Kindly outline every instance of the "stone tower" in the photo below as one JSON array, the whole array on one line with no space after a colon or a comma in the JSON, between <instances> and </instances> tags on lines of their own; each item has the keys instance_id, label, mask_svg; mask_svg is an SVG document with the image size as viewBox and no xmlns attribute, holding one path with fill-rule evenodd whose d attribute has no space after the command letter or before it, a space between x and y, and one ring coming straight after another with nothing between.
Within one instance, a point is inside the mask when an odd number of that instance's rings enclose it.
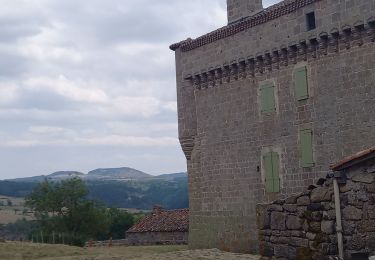
<instances>
[{"instance_id":1,"label":"stone tower","mask_svg":"<svg viewBox=\"0 0 375 260\"><path fill-rule=\"evenodd\" d=\"M263 8L262 4L262 0L227 0L228 24L232 23L236 21L254 14L262 10Z\"/></svg>"}]
</instances>

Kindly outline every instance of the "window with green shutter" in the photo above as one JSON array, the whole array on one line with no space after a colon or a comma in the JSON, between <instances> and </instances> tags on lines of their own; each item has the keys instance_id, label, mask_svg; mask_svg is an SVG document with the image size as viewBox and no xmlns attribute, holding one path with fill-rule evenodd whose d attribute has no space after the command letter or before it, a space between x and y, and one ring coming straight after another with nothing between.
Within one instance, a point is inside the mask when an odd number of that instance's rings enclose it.
<instances>
[{"instance_id":1,"label":"window with green shutter","mask_svg":"<svg viewBox=\"0 0 375 260\"><path fill-rule=\"evenodd\" d=\"M276 110L275 100L274 87L272 84L267 84L260 87L261 108L262 113L265 114L270 114L275 112Z\"/></svg>"},{"instance_id":2,"label":"window with green shutter","mask_svg":"<svg viewBox=\"0 0 375 260\"><path fill-rule=\"evenodd\" d=\"M266 192L271 193L275 193L280 192L280 187L279 166L279 157L278 153L274 152L269 152L263 156L264 169L265 173L265 180Z\"/></svg>"},{"instance_id":3,"label":"window with green shutter","mask_svg":"<svg viewBox=\"0 0 375 260\"><path fill-rule=\"evenodd\" d=\"M308 84L307 73L307 69L306 67L302 67L295 70L295 91L297 100L303 100L309 98Z\"/></svg>"},{"instance_id":4,"label":"window with green shutter","mask_svg":"<svg viewBox=\"0 0 375 260\"><path fill-rule=\"evenodd\" d=\"M314 165L313 154L312 132L312 130L310 129L306 129L301 131L300 132L300 136L301 156L301 163L302 167L310 167Z\"/></svg>"}]
</instances>

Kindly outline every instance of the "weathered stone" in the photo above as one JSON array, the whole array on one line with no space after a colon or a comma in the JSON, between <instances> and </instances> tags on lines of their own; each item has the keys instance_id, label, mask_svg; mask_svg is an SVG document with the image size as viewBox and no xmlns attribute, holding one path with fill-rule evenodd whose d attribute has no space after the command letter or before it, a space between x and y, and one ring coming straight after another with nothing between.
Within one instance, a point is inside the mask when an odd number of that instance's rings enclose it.
<instances>
[{"instance_id":1,"label":"weathered stone","mask_svg":"<svg viewBox=\"0 0 375 260\"><path fill-rule=\"evenodd\" d=\"M335 220L336 218L336 213L334 209L332 210L324 211L323 214L323 219L328 220Z\"/></svg>"},{"instance_id":2,"label":"weathered stone","mask_svg":"<svg viewBox=\"0 0 375 260\"><path fill-rule=\"evenodd\" d=\"M283 205L284 210L288 212L294 213L297 212L297 206L292 204L287 204Z\"/></svg>"},{"instance_id":3,"label":"weathered stone","mask_svg":"<svg viewBox=\"0 0 375 260\"><path fill-rule=\"evenodd\" d=\"M280 258L295 259L296 257L296 248L292 246L282 245L275 245L274 248L274 254L278 260Z\"/></svg>"},{"instance_id":4,"label":"weathered stone","mask_svg":"<svg viewBox=\"0 0 375 260\"><path fill-rule=\"evenodd\" d=\"M314 189L311 194L310 198L312 203L316 202L331 201L333 192L332 188L326 187L319 187L315 189Z\"/></svg>"},{"instance_id":5,"label":"weathered stone","mask_svg":"<svg viewBox=\"0 0 375 260\"><path fill-rule=\"evenodd\" d=\"M366 186L368 192L371 193L375 193L375 182L372 182L372 183Z\"/></svg>"},{"instance_id":6,"label":"weathered stone","mask_svg":"<svg viewBox=\"0 0 375 260\"><path fill-rule=\"evenodd\" d=\"M351 181L357 182L370 184L374 181L374 177L373 174L359 173L357 173L353 175L351 179L353 180Z\"/></svg>"},{"instance_id":7,"label":"weathered stone","mask_svg":"<svg viewBox=\"0 0 375 260\"><path fill-rule=\"evenodd\" d=\"M291 196L285 199L285 204L296 204L297 200L297 198L301 197L300 196L294 195L295 196Z\"/></svg>"},{"instance_id":8,"label":"weathered stone","mask_svg":"<svg viewBox=\"0 0 375 260\"><path fill-rule=\"evenodd\" d=\"M361 220L363 221L356 222L356 226L358 230L358 232L363 234L366 233L371 232L375 232L375 220Z\"/></svg>"},{"instance_id":9,"label":"weathered stone","mask_svg":"<svg viewBox=\"0 0 375 260\"><path fill-rule=\"evenodd\" d=\"M366 241L364 237L365 236L359 235L354 235L349 239L348 239L347 243L346 248L350 250L360 250L364 249L366 245Z\"/></svg>"},{"instance_id":10,"label":"weathered stone","mask_svg":"<svg viewBox=\"0 0 375 260\"><path fill-rule=\"evenodd\" d=\"M310 204L310 198L307 196L301 196L303 197L299 197L297 200L297 205L300 206L306 206Z\"/></svg>"},{"instance_id":11,"label":"weathered stone","mask_svg":"<svg viewBox=\"0 0 375 260\"><path fill-rule=\"evenodd\" d=\"M313 256L313 251L308 247L299 247L298 249L297 247L296 259L301 260L310 260L314 258L312 258Z\"/></svg>"},{"instance_id":12,"label":"weathered stone","mask_svg":"<svg viewBox=\"0 0 375 260\"><path fill-rule=\"evenodd\" d=\"M272 257L274 254L274 248L272 244L267 242L263 242L259 244L259 253L263 256L268 257Z\"/></svg>"},{"instance_id":13,"label":"weathered stone","mask_svg":"<svg viewBox=\"0 0 375 260\"><path fill-rule=\"evenodd\" d=\"M375 219L375 206L371 205L372 206L368 206L367 212L368 214L368 218L371 219Z\"/></svg>"},{"instance_id":14,"label":"weathered stone","mask_svg":"<svg viewBox=\"0 0 375 260\"><path fill-rule=\"evenodd\" d=\"M308 205L307 206L307 210L312 211L317 211L324 210L324 208L322 204L320 203L313 203Z\"/></svg>"},{"instance_id":15,"label":"weathered stone","mask_svg":"<svg viewBox=\"0 0 375 260\"><path fill-rule=\"evenodd\" d=\"M284 213L278 212L272 212L271 215L271 229L276 230L285 230L286 224L286 217Z\"/></svg>"},{"instance_id":16,"label":"weathered stone","mask_svg":"<svg viewBox=\"0 0 375 260\"><path fill-rule=\"evenodd\" d=\"M266 210L265 210L267 206L263 205L258 205L257 208L257 220L258 228L261 229L268 229L270 226L270 213Z\"/></svg>"},{"instance_id":17,"label":"weathered stone","mask_svg":"<svg viewBox=\"0 0 375 260\"><path fill-rule=\"evenodd\" d=\"M357 222L343 220L342 222L343 234L346 235L352 235L355 231L356 225L355 223Z\"/></svg>"},{"instance_id":18,"label":"weathered stone","mask_svg":"<svg viewBox=\"0 0 375 260\"><path fill-rule=\"evenodd\" d=\"M324 232L326 234L330 234L334 233L334 222L332 221L322 221L321 224L321 228L322 232Z\"/></svg>"},{"instance_id":19,"label":"weathered stone","mask_svg":"<svg viewBox=\"0 0 375 260\"><path fill-rule=\"evenodd\" d=\"M296 230L292 230L291 232L290 230L290 235L294 237L302 237L306 234L305 233L304 231Z\"/></svg>"},{"instance_id":20,"label":"weathered stone","mask_svg":"<svg viewBox=\"0 0 375 260\"><path fill-rule=\"evenodd\" d=\"M312 221L321 221L323 216L323 213L319 211L313 212L307 210L306 212L305 210L304 216L307 220Z\"/></svg>"},{"instance_id":21,"label":"weathered stone","mask_svg":"<svg viewBox=\"0 0 375 260\"><path fill-rule=\"evenodd\" d=\"M353 206L346 206L342 211L342 215L345 220L361 220L362 218L362 210L359 209Z\"/></svg>"},{"instance_id":22,"label":"weathered stone","mask_svg":"<svg viewBox=\"0 0 375 260\"><path fill-rule=\"evenodd\" d=\"M308 239L301 238L295 237L291 237L290 239L289 237L288 244L296 247L307 247L308 245Z\"/></svg>"},{"instance_id":23,"label":"weathered stone","mask_svg":"<svg viewBox=\"0 0 375 260\"><path fill-rule=\"evenodd\" d=\"M321 232L321 222L320 222L313 221L309 223L309 231L314 233L318 233Z\"/></svg>"},{"instance_id":24,"label":"weathered stone","mask_svg":"<svg viewBox=\"0 0 375 260\"><path fill-rule=\"evenodd\" d=\"M271 236L270 238L270 242L274 243L275 244L288 244L288 241L291 239L286 237L280 236L282 237L275 236Z\"/></svg>"},{"instance_id":25,"label":"weathered stone","mask_svg":"<svg viewBox=\"0 0 375 260\"><path fill-rule=\"evenodd\" d=\"M316 234L315 233L307 232L306 234L306 238L310 240L314 240L316 236Z\"/></svg>"},{"instance_id":26,"label":"weathered stone","mask_svg":"<svg viewBox=\"0 0 375 260\"><path fill-rule=\"evenodd\" d=\"M275 204L270 204L269 206L268 204L267 210L270 212L274 212L274 211L278 212L282 212L283 211L283 207L281 205Z\"/></svg>"},{"instance_id":27,"label":"weathered stone","mask_svg":"<svg viewBox=\"0 0 375 260\"><path fill-rule=\"evenodd\" d=\"M302 226L303 220L300 218L296 216L292 215L287 215L286 222L286 227L289 229L294 230L298 230L302 228Z\"/></svg>"}]
</instances>

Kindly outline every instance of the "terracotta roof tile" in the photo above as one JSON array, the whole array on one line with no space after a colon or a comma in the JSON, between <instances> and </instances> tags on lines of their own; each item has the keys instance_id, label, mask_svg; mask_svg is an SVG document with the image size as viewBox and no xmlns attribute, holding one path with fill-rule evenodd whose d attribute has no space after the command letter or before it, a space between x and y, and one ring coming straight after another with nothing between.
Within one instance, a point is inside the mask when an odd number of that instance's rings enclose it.
<instances>
[{"instance_id":1,"label":"terracotta roof tile","mask_svg":"<svg viewBox=\"0 0 375 260\"><path fill-rule=\"evenodd\" d=\"M373 154L375 158L375 147L371 147L373 148L370 148L347 157L331 166L331 170L335 171L339 171L355 164L358 162L360 162L364 159L369 157Z\"/></svg>"},{"instance_id":2,"label":"terracotta roof tile","mask_svg":"<svg viewBox=\"0 0 375 260\"><path fill-rule=\"evenodd\" d=\"M181 209L177 210L166 211L162 210L158 212L153 212L141 219L140 221L127 231L127 233L131 233L154 232L176 232L174 231L183 232L187 232L189 227L189 209Z\"/></svg>"},{"instance_id":3,"label":"terracotta roof tile","mask_svg":"<svg viewBox=\"0 0 375 260\"><path fill-rule=\"evenodd\" d=\"M284 1L269 7L256 14L242 19L234 23L228 25L209 33L195 39L190 39L173 44L169 48L174 51L179 48L183 51L188 51L205 45L213 42L233 35L250 28L259 25L288 14L294 12L299 9L307 5L317 2L322 0L284 0Z\"/></svg>"}]
</instances>

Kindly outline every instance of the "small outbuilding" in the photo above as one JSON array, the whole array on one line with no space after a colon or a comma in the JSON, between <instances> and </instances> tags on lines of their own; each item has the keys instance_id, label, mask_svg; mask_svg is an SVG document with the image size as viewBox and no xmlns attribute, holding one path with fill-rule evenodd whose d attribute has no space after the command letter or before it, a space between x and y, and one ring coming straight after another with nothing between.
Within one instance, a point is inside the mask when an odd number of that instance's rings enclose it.
<instances>
[{"instance_id":1,"label":"small outbuilding","mask_svg":"<svg viewBox=\"0 0 375 260\"><path fill-rule=\"evenodd\" d=\"M152 212L144 217L136 224L126 232L126 239L130 245L155 245L168 244L172 245L183 244L188 244L189 216L189 209L166 210L159 206L155 206Z\"/></svg>"}]
</instances>

